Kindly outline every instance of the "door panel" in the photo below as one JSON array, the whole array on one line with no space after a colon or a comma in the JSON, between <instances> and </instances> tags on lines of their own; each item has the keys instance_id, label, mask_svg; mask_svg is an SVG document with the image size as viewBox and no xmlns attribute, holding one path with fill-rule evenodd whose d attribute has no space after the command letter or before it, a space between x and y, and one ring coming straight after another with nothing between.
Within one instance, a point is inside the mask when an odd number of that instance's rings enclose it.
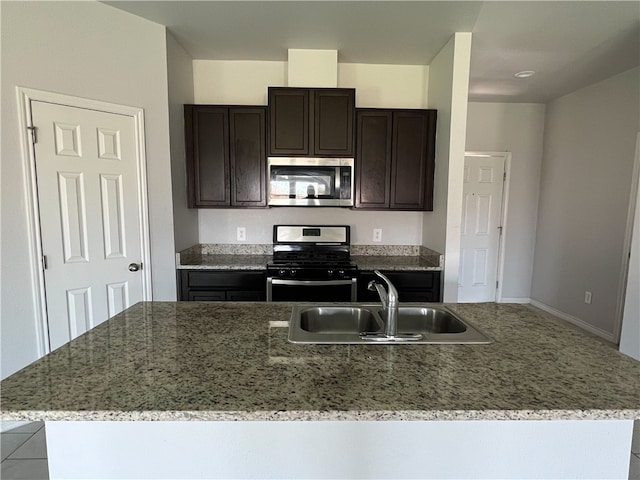
<instances>
[{"instance_id":1,"label":"door panel","mask_svg":"<svg viewBox=\"0 0 640 480\"><path fill-rule=\"evenodd\" d=\"M392 143L392 112L387 110L359 110L357 114L358 137L356 153L357 157L356 192L356 208L389 208Z\"/></svg>"},{"instance_id":2,"label":"door panel","mask_svg":"<svg viewBox=\"0 0 640 480\"><path fill-rule=\"evenodd\" d=\"M268 91L269 119L269 155L289 155L308 156L310 152L309 123L309 89L275 88L271 87Z\"/></svg>"},{"instance_id":3,"label":"door panel","mask_svg":"<svg viewBox=\"0 0 640 480\"><path fill-rule=\"evenodd\" d=\"M104 236L105 258L121 258L126 256L124 240L124 228L122 188L122 175L105 174L101 174L100 177L101 184L103 229Z\"/></svg>"},{"instance_id":4,"label":"door panel","mask_svg":"<svg viewBox=\"0 0 640 480\"><path fill-rule=\"evenodd\" d=\"M391 195L390 204L391 208L420 210L424 208L425 195L424 191L427 165L427 121L427 113L422 111L414 112L394 112L393 121L394 141L391 180Z\"/></svg>"},{"instance_id":5,"label":"door panel","mask_svg":"<svg viewBox=\"0 0 640 480\"><path fill-rule=\"evenodd\" d=\"M138 196L138 162L134 117L42 102L33 101L31 105L33 122L38 130L38 140L35 146L36 170L43 254L48 258L45 276L46 300L50 345L54 349L142 299L142 271L129 272L129 263L141 263L140 218Z\"/></svg>"},{"instance_id":6,"label":"door panel","mask_svg":"<svg viewBox=\"0 0 640 480\"><path fill-rule=\"evenodd\" d=\"M86 212L84 196L84 178L82 173L58 172L58 194L60 213L60 227L62 235L64 255L64 263L84 262L88 262L88 250L86 224Z\"/></svg>"},{"instance_id":7,"label":"door panel","mask_svg":"<svg viewBox=\"0 0 640 480\"><path fill-rule=\"evenodd\" d=\"M495 301L501 219L504 161L503 157L489 157L465 156L461 237L460 266L459 279L458 302L480 302Z\"/></svg>"},{"instance_id":8,"label":"door panel","mask_svg":"<svg viewBox=\"0 0 640 480\"><path fill-rule=\"evenodd\" d=\"M265 134L266 108L237 107L229 109L230 136L230 166L232 182L231 195L231 206L266 206L266 167Z\"/></svg>"},{"instance_id":9,"label":"door panel","mask_svg":"<svg viewBox=\"0 0 640 480\"><path fill-rule=\"evenodd\" d=\"M229 157L229 129L227 108L203 106L195 108L194 113L195 118L192 123L192 142L194 150L190 166L194 180L193 196L189 200L189 207L230 206Z\"/></svg>"}]
</instances>

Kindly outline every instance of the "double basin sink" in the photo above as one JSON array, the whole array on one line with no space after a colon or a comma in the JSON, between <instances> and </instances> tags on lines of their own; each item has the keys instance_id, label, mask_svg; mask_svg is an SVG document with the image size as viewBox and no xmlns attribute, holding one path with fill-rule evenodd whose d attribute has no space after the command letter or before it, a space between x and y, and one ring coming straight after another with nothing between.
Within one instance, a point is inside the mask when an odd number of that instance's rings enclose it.
<instances>
[{"instance_id":1,"label":"double basin sink","mask_svg":"<svg viewBox=\"0 0 640 480\"><path fill-rule=\"evenodd\" d=\"M347 305L327 304L299 304L293 307L289 331L289 341L293 343L325 344L487 344L493 341L442 304L430 304L426 306L399 306L397 326L398 338L384 338L386 313L380 304L351 304Z\"/></svg>"}]
</instances>

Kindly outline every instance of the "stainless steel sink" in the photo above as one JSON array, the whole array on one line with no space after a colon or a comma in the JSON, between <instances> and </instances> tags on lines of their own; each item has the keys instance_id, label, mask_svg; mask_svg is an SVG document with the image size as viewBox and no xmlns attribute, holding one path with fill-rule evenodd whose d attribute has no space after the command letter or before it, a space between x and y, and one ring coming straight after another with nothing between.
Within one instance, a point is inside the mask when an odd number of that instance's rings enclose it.
<instances>
[{"instance_id":1,"label":"stainless steel sink","mask_svg":"<svg viewBox=\"0 0 640 480\"><path fill-rule=\"evenodd\" d=\"M379 317L372 311L364 308L358 307L329 306L325 307L322 306L303 309L300 313L300 319L299 324L300 328L306 332L325 335L330 334L342 335L343 334L353 334L358 335L362 332L378 332L382 327L382 323Z\"/></svg>"},{"instance_id":2,"label":"stainless steel sink","mask_svg":"<svg viewBox=\"0 0 640 480\"><path fill-rule=\"evenodd\" d=\"M293 343L326 344L399 344L397 340L382 341L379 336L384 330L386 311L378 304L355 304L347 305L325 304L299 304L293 307L289 330L289 341ZM490 344L491 340L461 317L441 304L417 305L400 306L398 310L398 334L421 334L421 339L401 343L420 344Z\"/></svg>"},{"instance_id":3,"label":"stainless steel sink","mask_svg":"<svg viewBox=\"0 0 640 480\"><path fill-rule=\"evenodd\" d=\"M444 308L420 307L404 307L400 306L398 313L398 330L404 333L421 333L426 332L442 334L444 333L451 334L462 333L467 330L467 326L463 321L448 310ZM379 313L382 318L386 318L386 310L380 310Z\"/></svg>"}]
</instances>

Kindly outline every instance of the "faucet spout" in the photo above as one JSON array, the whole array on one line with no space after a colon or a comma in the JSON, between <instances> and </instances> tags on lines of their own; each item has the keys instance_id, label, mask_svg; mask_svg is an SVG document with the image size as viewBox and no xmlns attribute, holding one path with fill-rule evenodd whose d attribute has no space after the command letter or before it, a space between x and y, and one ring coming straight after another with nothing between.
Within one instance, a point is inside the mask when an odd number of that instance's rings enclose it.
<instances>
[{"instance_id":1,"label":"faucet spout","mask_svg":"<svg viewBox=\"0 0 640 480\"><path fill-rule=\"evenodd\" d=\"M382 285L374 280L371 280L368 284L368 290L377 292L381 302L383 310L386 310L388 306L388 299L386 291Z\"/></svg>"},{"instance_id":2,"label":"faucet spout","mask_svg":"<svg viewBox=\"0 0 640 480\"><path fill-rule=\"evenodd\" d=\"M420 340L423 334L415 333L406 333L398 334L399 299L397 290L388 278L378 270L374 270L374 274L382 280L385 285L375 280L370 281L367 288L372 291L377 291L384 311L386 315L385 333L361 333L361 336L366 336L367 340L385 342L396 341L401 342L405 341Z\"/></svg>"},{"instance_id":3,"label":"faucet spout","mask_svg":"<svg viewBox=\"0 0 640 480\"><path fill-rule=\"evenodd\" d=\"M398 305L398 293L395 287L387 277L376 269L373 273L386 283L386 293L383 286L375 280L369 283L369 289L371 289L371 284L373 283L380 297L383 308L386 312L386 316L385 335L389 338L393 338L397 337Z\"/></svg>"}]
</instances>

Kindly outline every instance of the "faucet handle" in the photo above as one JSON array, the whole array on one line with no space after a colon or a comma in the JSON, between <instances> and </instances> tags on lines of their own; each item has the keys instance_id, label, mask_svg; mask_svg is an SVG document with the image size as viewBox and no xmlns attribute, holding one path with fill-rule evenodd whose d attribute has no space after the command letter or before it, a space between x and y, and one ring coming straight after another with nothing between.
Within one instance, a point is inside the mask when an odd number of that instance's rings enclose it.
<instances>
[{"instance_id":1,"label":"faucet handle","mask_svg":"<svg viewBox=\"0 0 640 480\"><path fill-rule=\"evenodd\" d=\"M368 284L367 289L370 291L376 291L376 280L371 280Z\"/></svg>"}]
</instances>

